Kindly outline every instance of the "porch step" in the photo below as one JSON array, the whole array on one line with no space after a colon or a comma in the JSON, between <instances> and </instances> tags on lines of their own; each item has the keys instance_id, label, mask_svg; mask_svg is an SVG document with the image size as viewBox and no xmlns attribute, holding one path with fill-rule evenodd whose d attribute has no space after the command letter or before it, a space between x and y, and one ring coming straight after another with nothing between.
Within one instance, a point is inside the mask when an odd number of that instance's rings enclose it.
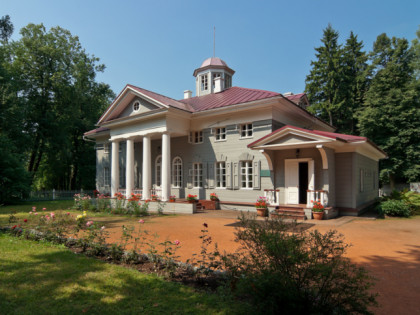
<instances>
[{"instance_id":1,"label":"porch step","mask_svg":"<svg viewBox=\"0 0 420 315\"><path fill-rule=\"evenodd\" d=\"M273 217L279 217L283 219L303 220L307 220L303 209L302 208L290 207L285 207L277 208L273 211L275 212L270 215Z\"/></svg>"},{"instance_id":2,"label":"porch step","mask_svg":"<svg viewBox=\"0 0 420 315\"><path fill-rule=\"evenodd\" d=\"M196 204L196 210L203 210L206 208L199 202L197 203Z\"/></svg>"}]
</instances>

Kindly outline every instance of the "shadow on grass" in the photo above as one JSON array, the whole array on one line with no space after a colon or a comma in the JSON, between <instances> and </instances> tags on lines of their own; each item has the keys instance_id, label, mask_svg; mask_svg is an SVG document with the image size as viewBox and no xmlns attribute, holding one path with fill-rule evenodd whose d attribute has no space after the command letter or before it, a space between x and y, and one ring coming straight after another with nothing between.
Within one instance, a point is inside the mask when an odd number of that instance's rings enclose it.
<instances>
[{"instance_id":1,"label":"shadow on grass","mask_svg":"<svg viewBox=\"0 0 420 315\"><path fill-rule=\"evenodd\" d=\"M74 254L68 250L28 241L17 240L18 250L0 255L0 313L9 314L64 314L85 313L92 314L133 314L142 313L153 314L157 313L164 314L233 313L235 309L231 302L224 301L218 295L195 292L191 289L175 283L168 282L154 275L145 275L130 269L105 263L97 260ZM23 246L19 249L21 242Z\"/></svg>"},{"instance_id":2,"label":"shadow on grass","mask_svg":"<svg viewBox=\"0 0 420 315\"><path fill-rule=\"evenodd\" d=\"M22 202L18 204L9 205L5 206L0 206L0 214L10 214L12 211L18 213L16 214L23 213L27 213L32 210L32 207L36 207L39 212L45 207L48 211L65 210L71 208L74 204L74 200L64 200L58 201L48 201L26 202Z\"/></svg>"}]
</instances>

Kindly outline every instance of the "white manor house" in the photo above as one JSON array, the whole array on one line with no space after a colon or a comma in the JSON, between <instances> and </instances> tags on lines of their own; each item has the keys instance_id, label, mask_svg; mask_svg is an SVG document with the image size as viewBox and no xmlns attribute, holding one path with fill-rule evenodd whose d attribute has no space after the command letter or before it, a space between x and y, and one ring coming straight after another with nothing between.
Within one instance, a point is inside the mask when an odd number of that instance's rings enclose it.
<instances>
[{"instance_id":1,"label":"white manor house","mask_svg":"<svg viewBox=\"0 0 420 315\"><path fill-rule=\"evenodd\" d=\"M221 209L254 209L253 204L259 196L267 196L271 206L286 207L299 207L303 210L311 208L310 200L319 199L327 208L327 217L339 214L357 215L378 196L378 160L387 157L385 153L365 137L334 133L335 128L305 110L310 105L305 94L281 93L233 86L234 71L221 58L213 57L205 60L193 73L196 83L196 96L192 97L192 91L185 91L183 99L178 100L128 84L105 111L97 123L98 128L84 133L85 137L96 141L97 170L96 177L97 190L112 195L120 191L129 197L132 192L142 194L142 200L150 199L152 194L158 194L164 202L172 195L181 200L189 194L197 195L199 199L210 199L210 193L214 192L219 196Z\"/></svg>"}]
</instances>

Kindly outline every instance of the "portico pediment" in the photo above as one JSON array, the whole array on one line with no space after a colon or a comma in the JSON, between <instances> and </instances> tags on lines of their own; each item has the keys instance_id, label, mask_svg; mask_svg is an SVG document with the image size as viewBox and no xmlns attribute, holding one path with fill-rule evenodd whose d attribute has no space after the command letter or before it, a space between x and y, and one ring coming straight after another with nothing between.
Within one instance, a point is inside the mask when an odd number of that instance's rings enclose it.
<instances>
[{"instance_id":1,"label":"portico pediment","mask_svg":"<svg viewBox=\"0 0 420 315\"><path fill-rule=\"evenodd\" d=\"M292 134L285 134L285 135L274 140L268 143L267 144L267 145L282 144L289 144L287 145L294 144L299 144L311 142L316 141L315 139L301 136L300 135Z\"/></svg>"},{"instance_id":2,"label":"portico pediment","mask_svg":"<svg viewBox=\"0 0 420 315\"><path fill-rule=\"evenodd\" d=\"M148 112L164 108L168 108L168 106L159 102L145 94L130 87L131 86L127 86L114 101L109 107L105 113L100 119L98 123L104 122L108 122L112 120L128 117L136 115L141 115Z\"/></svg>"}]
</instances>

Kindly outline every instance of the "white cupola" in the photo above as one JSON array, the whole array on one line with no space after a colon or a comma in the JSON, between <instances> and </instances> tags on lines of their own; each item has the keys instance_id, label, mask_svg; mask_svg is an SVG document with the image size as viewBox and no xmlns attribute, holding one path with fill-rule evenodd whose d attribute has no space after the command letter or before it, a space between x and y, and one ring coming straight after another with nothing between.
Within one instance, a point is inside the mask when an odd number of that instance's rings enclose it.
<instances>
[{"instance_id":1,"label":"white cupola","mask_svg":"<svg viewBox=\"0 0 420 315\"><path fill-rule=\"evenodd\" d=\"M213 93L217 93L229 88L232 87L232 76L234 75L235 71L227 66L226 62L221 59L217 57L212 57L207 59L202 63L200 67L195 70L194 71L193 75L196 79L196 95L199 96L205 95Z\"/></svg>"}]
</instances>

